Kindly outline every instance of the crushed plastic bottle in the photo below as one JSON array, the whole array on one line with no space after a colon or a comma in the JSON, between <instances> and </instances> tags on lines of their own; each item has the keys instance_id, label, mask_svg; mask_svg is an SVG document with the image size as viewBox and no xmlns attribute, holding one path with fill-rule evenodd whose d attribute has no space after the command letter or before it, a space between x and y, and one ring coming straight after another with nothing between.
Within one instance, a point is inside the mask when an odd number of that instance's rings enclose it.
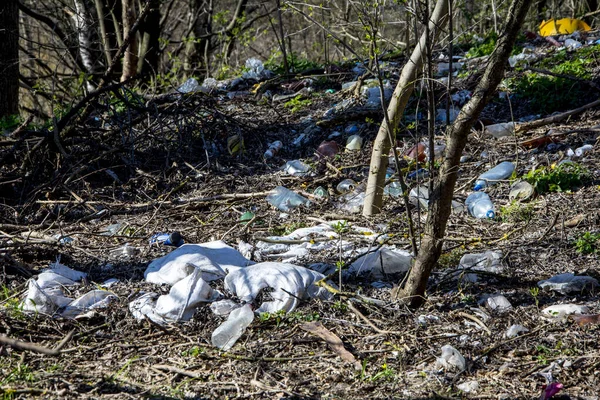
<instances>
[{"instance_id":1,"label":"crushed plastic bottle","mask_svg":"<svg viewBox=\"0 0 600 400\"><path fill-rule=\"evenodd\" d=\"M362 147L363 142L363 138L359 135L354 135L348 137L346 145L346 151L357 151L361 149Z\"/></svg>"},{"instance_id":2,"label":"crushed plastic bottle","mask_svg":"<svg viewBox=\"0 0 600 400\"><path fill-rule=\"evenodd\" d=\"M217 301L211 303L210 308L215 315L224 316L228 315L234 310L241 307L241 305L229 299L226 299Z\"/></svg>"},{"instance_id":3,"label":"crushed plastic bottle","mask_svg":"<svg viewBox=\"0 0 600 400\"><path fill-rule=\"evenodd\" d=\"M184 241L179 232L174 232L170 234L168 233L157 233L152 236L149 240L149 245L165 245L169 246L178 247L182 245Z\"/></svg>"},{"instance_id":4,"label":"crushed plastic bottle","mask_svg":"<svg viewBox=\"0 0 600 400\"><path fill-rule=\"evenodd\" d=\"M268 148L265 152L264 154L264 158L271 158L275 156L283 146L283 144L281 141L277 140L270 144Z\"/></svg>"},{"instance_id":5,"label":"crushed plastic bottle","mask_svg":"<svg viewBox=\"0 0 600 400\"><path fill-rule=\"evenodd\" d=\"M211 342L214 346L226 351L232 347L245 331L247 327L251 324L254 318L254 313L251 304L247 304L230 312L228 319L223 323L212 333Z\"/></svg>"},{"instance_id":6,"label":"crushed plastic bottle","mask_svg":"<svg viewBox=\"0 0 600 400\"><path fill-rule=\"evenodd\" d=\"M515 124L512 122L505 123L500 123L486 126L484 129L484 132L489 134L498 139L499 138L513 135L515 131Z\"/></svg>"},{"instance_id":7,"label":"crushed plastic bottle","mask_svg":"<svg viewBox=\"0 0 600 400\"><path fill-rule=\"evenodd\" d=\"M495 167L480 175L475 182L474 190L477 191L481 190L486 187L490 186L497 183L501 180L505 179L511 176L514 171L515 167L513 163L508 161L506 161L499 164Z\"/></svg>"},{"instance_id":8,"label":"crushed plastic bottle","mask_svg":"<svg viewBox=\"0 0 600 400\"><path fill-rule=\"evenodd\" d=\"M277 208L281 211L285 212L289 212L294 209L302 205L308 207L312 204L308 199L282 186L279 186L275 188L274 192L268 195L266 199L269 203Z\"/></svg>"},{"instance_id":9,"label":"crushed plastic bottle","mask_svg":"<svg viewBox=\"0 0 600 400\"><path fill-rule=\"evenodd\" d=\"M494 206L490 198L486 193L482 192L475 192L469 195L465 201L465 204L468 210L471 215L477 218L484 218L493 219L495 216Z\"/></svg>"},{"instance_id":10,"label":"crushed plastic bottle","mask_svg":"<svg viewBox=\"0 0 600 400\"><path fill-rule=\"evenodd\" d=\"M593 145L589 144L587 144L585 145L580 147L575 150L574 155L577 157L581 157L587 154L593 150Z\"/></svg>"},{"instance_id":11,"label":"crushed plastic bottle","mask_svg":"<svg viewBox=\"0 0 600 400\"><path fill-rule=\"evenodd\" d=\"M305 163L299 160L292 160L287 162L283 168L286 173L293 176L303 176L307 175L310 171L311 167Z\"/></svg>"}]
</instances>

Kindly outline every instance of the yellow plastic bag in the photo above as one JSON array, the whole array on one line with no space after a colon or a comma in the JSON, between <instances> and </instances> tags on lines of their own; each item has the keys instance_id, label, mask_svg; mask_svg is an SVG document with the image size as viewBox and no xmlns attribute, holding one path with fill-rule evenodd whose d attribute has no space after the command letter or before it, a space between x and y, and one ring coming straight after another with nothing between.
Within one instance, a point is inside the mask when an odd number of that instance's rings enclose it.
<instances>
[{"instance_id":1,"label":"yellow plastic bag","mask_svg":"<svg viewBox=\"0 0 600 400\"><path fill-rule=\"evenodd\" d=\"M590 26L582 20L568 18L564 18L559 20L553 20L543 21L540 25L540 35L545 37L546 36L558 35L563 34L570 34L576 31L587 31L591 30Z\"/></svg>"}]
</instances>

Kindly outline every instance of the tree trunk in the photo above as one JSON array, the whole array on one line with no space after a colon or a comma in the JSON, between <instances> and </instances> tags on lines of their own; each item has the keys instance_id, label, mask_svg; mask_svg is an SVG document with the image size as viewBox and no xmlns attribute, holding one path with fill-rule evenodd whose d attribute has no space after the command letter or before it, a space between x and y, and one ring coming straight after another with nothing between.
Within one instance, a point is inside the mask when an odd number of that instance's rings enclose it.
<instances>
[{"instance_id":1,"label":"tree trunk","mask_svg":"<svg viewBox=\"0 0 600 400\"><path fill-rule=\"evenodd\" d=\"M18 48L19 32L18 25L19 19L18 0L3 0L0 4L0 118L12 115L18 114L19 94L19 59Z\"/></svg>"},{"instance_id":2,"label":"tree trunk","mask_svg":"<svg viewBox=\"0 0 600 400\"><path fill-rule=\"evenodd\" d=\"M122 82L134 76L137 71L137 44L136 35L134 35L129 42L123 58L123 68L121 78L121 82ZM135 3L133 0L122 0L123 9L122 14L123 38L127 37L136 20Z\"/></svg>"},{"instance_id":3,"label":"tree trunk","mask_svg":"<svg viewBox=\"0 0 600 400\"><path fill-rule=\"evenodd\" d=\"M485 72L470 101L463 107L454 123L450 128L447 134L448 139L444 162L441 167L433 191L429 197L430 209L421 246L414 267L410 270L405 287L397 294L412 306L417 307L423 303L428 278L441 253L447 223L451 210L451 202L457 178L459 161L467 141L468 134L475 123L484 107L494 95L498 85L504 77L505 68L513 46L531 3L527 0L513 0L508 13L508 18L504 33L499 39L496 47L491 56Z\"/></svg>"},{"instance_id":4,"label":"tree trunk","mask_svg":"<svg viewBox=\"0 0 600 400\"><path fill-rule=\"evenodd\" d=\"M380 212L383 198L383 189L391 145L390 138L395 142L396 131L409 99L412 94L417 77L421 73L425 56L425 49L428 38L425 32L421 37L410 58L403 68L401 75L387 110L391 132L388 129L388 124L384 122L380 127L373 146L365 200L362 215L369 216ZM429 31L433 38L432 43L435 43L437 37L447 21L448 13L448 0L438 0L429 22Z\"/></svg>"},{"instance_id":5,"label":"tree trunk","mask_svg":"<svg viewBox=\"0 0 600 400\"><path fill-rule=\"evenodd\" d=\"M187 77L192 76L195 70L201 69L205 69L205 76L208 77L209 73L208 56L208 52L210 44L210 35L212 31L212 1L202 0L194 0L190 8L191 25L189 39L186 45L184 60L184 72Z\"/></svg>"},{"instance_id":6,"label":"tree trunk","mask_svg":"<svg viewBox=\"0 0 600 400\"><path fill-rule=\"evenodd\" d=\"M142 38L142 42L140 46L139 57L137 68L137 73L140 74L148 72L157 73L159 56L158 52L159 50L160 22L160 4L159 0L151 0L150 5L151 9L140 25L140 31Z\"/></svg>"},{"instance_id":7,"label":"tree trunk","mask_svg":"<svg viewBox=\"0 0 600 400\"><path fill-rule=\"evenodd\" d=\"M94 24L85 0L74 0L75 12L72 17L77 35L77 39L79 54L87 73L92 74L99 71L94 54L93 46L94 28ZM94 90L94 86L89 78L86 82L86 87L89 93Z\"/></svg>"}]
</instances>

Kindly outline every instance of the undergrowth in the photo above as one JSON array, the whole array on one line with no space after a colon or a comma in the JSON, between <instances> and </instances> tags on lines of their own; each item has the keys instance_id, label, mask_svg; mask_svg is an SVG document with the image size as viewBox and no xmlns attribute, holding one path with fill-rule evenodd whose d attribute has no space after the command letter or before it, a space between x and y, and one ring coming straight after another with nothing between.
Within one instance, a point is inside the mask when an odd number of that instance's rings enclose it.
<instances>
[{"instance_id":1,"label":"undergrowth","mask_svg":"<svg viewBox=\"0 0 600 400\"><path fill-rule=\"evenodd\" d=\"M523 178L533 185L538 194L543 194L549 192L560 192L571 191L582 185L589 177L589 173L586 168L576 163L570 162L565 162L557 166L553 165L548 167L541 167L528 172Z\"/></svg>"}]
</instances>

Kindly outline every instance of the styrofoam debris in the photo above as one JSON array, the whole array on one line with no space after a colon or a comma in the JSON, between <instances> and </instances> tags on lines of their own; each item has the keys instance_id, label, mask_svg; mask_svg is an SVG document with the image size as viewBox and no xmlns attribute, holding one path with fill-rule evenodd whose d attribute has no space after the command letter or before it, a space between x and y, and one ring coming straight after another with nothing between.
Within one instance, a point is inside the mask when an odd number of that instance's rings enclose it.
<instances>
[{"instance_id":1,"label":"styrofoam debris","mask_svg":"<svg viewBox=\"0 0 600 400\"><path fill-rule=\"evenodd\" d=\"M585 306L582 306L574 304L559 304L557 305L553 305L545 308L541 311L544 315L556 318L560 318L572 314L585 314L589 313L589 308Z\"/></svg>"}]
</instances>

